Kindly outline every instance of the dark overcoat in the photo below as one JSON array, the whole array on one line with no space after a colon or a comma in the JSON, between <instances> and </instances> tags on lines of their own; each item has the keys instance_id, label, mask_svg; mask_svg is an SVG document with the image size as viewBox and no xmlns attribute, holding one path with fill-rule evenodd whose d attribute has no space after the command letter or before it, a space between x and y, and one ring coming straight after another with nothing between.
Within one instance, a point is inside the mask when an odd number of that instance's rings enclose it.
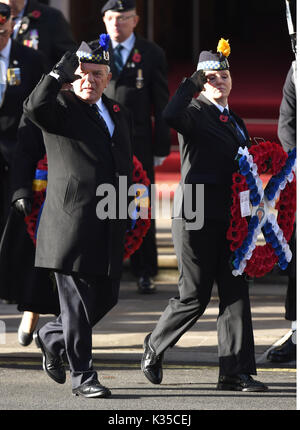
<instances>
[{"instance_id":1,"label":"dark overcoat","mask_svg":"<svg viewBox=\"0 0 300 430\"><path fill-rule=\"evenodd\" d=\"M16 36L17 41L31 48L40 50L44 55L48 68L53 67L60 59L66 51L75 49L76 45L69 25L61 11L53 7L46 6L35 0L28 0L24 13L20 27Z\"/></svg>"},{"instance_id":2,"label":"dark overcoat","mask_svg":"<svg viewBox=\"0 0 300 430\"><path fill-rule=\"evenodd\" d=\"M103 275L119 278L121 274L127 219L99 219L96 213L98 203L101 198L96 196L97 188L102 184L111 184L116 189L116 201L119 202L119 178L123 177L129 186L132 179L132 158L131 145L132 137L131 116L126 109L103 95L102 99L108 110L115 126L112 138L107 132L94 111L88 104L82 101L71 91L59 91L60 87L56 79L47 74L41 81L24 104L24 112L37 125L42 128L48 161L48 178L47 193L37 235L36 266L49 268L66 273L78 272L86 274Z\"/></svg>"},{"instance_id":3,"label":"dark overcoat","mask_svg":"<svg viewBox=\"0 0 300 430\"><path fill-rule=\"evenodd\" d=\"M232 175L237 166L235 159L240 143L237 134L230 123L222 121L220 110L201 93L197 98L193 98L195 91L195 85L187 78L180 86L165 110L164 116L170 125L179 132L179 139L181 162L181 177L180 186L176 195L174 213L181 213L181 208L184 196L183 189L183 184L204 184L204 218L229 220L230 214ZM242 129L246 137L245 144L249 144L249 136L243 121L234 112L230 111Z\"/></svg>"},{"instance_id":4,"label":"dark overcoat","mask_svg":"<svg viewBox=\"0 0 300 430\"><path fill-rule=\"evenodd\" d=\"M59 314L60 310L57 290L54 275L48 270L34 267L35 253L35 246L28 232L24 217L12 207L0 242L0 298L16 303L19 311L30 311L42 314ZM23 115L18 132L18 143L14 154L11 172L12 194L12 201L23 198L33 199L32 186L38 161L44 158L45 149L41 130Z\"/></svg>"}]
</instances>

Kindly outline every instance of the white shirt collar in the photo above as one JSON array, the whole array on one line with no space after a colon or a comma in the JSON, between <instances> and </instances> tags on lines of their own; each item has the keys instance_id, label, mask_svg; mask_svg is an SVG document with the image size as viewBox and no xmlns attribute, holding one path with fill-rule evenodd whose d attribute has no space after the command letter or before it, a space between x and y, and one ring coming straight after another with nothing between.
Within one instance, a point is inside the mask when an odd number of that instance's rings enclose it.
<instances>
[{"instance_id":1,"label":"white shirt collar","mask_svg":"<svg viewBox=\"0 0 300 430\"><path fill-rule=\"evenodd\" d=\"M120 43L116 41L112 40L112 46L114 50L116 46L120 44L128 51L130 52L131 51L133 47L135 42L135 38L136 38L134 33L132 33L126 40Z\"/></svg>"},{"instance_id":2,"label":"white shirt collar","mask_svg":"<svg viewBox=\"0 0 300 430\"><path fill-rule=\"evenodd\" d=\"M229 113L229 107L228 103L224 108L223 106L218 104L218 103L212 101L218 109L222 112L223 112L226 108Z\"/></svg>"},{"instance_id":3,"label":"white shirt collar","mask_svg":"<svg viewBox=\"0 0 300 430\"><path fill-rule=\"evenodd\" d=\"M10 53L11 47L12 42L11 39L9 39L7 44L4 49L0 52L2 57L8 62L9 62Z\"/></svg>"}]
</instances>

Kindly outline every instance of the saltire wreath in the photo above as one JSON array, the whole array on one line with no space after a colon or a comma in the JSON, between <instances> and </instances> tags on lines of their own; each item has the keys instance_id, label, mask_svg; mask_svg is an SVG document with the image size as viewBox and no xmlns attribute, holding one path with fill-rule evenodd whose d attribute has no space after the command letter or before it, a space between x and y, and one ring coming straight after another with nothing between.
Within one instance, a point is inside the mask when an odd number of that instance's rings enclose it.
<instances>
[{"instance_id":1,"label":"saltire wreath","mask_svg":"<svg viewBox=\"0 0 300 430\"><path fill-rule=\"evenodd\" d=\"M295 174L296 164L296 147L287 154L279 144L267 141L245 148L240 147L237 154L238 170L232 177L232 199L230 225L227 231L227 238L230 242L230 248L233 253L231 260L232 272L235 277L244 273L253 278L261 277L270 272L276 264L284 271L293 257L288 244L294 228L296 205L296 178ZM242 217L241 204L241 196L243 192L249 193L249 201L250 215ZM268 173L271 176L264 189L260 175ZM257 245L257 239L261 232L265 239L265 245ZM274 210L278 211L276 216Z\"/></svg>"},{"instance_id":2,"label":"saltire wreath","mask_svg":"<svg viewBox=\"0 0 300 430\"><path fill-rule=\"evenodd\" d=\"M131 229L126 230L124 255L123 260L128 258L141 246L143 239L150 227L151 221L151 208L149 202L148 193L145 193L145 188L147 191L150 184L150 181L140 161L133 155L133 177L132 182L137 185L137 194L135 198L135 209L132 215ZM31 214L25 218L26 227L29 235L35 246L40 217L42 212L46 194L48 171L47 155L43 159L38 162L33 183L33 201ZM143 217L139 217L139 208L145 206L149 217L144 217L145 211L143 213ZM143 192L139 193L139 185L143 185Z\"/></svg>"}]
</instances>

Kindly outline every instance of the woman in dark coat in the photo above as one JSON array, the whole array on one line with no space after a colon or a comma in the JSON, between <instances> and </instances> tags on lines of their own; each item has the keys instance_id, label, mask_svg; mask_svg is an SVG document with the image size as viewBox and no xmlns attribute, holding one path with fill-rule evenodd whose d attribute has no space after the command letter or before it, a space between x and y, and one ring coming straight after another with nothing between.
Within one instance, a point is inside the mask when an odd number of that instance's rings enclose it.
<instances>
[{"instance_id":1,"label":"woman in dark coat","mask_svg":"<svg viewBox=\"0 0 300 430\"><path fill-rule=\"evenodd\" d=\"M218 335L219 371L218 389L223 390L252 391L264 391L268 388L262 383L253 379L251 375L256 375L254 344L247 279L241 276L235 277L229 264L230 250L226 235L229 224L232 176L235 169L235 160L239 147L244 147L250 144L246 128L242 120L228 108L228 99L232 86L232 82L227 57L231 51L228 42L221 39L217 53L205 51L201 52L197 70L191 77L184 80L165 109L164 116L170 126L178 131L181 157L181 179L174 203L175 212L172 227L173 237L180 275L178 296L171 299L153 331L147 335L144 342L145 350L142 360L142 369L146 377L154 384L159 384L162 380L162 363L164 351L169 347L174 345L187 330L192 327L204 312L210 300L213 283L217 283L220 301L217 325ZM189 199L192 207L203 213L202 223L190 219L186 206ZM204 206L198 193L204 187ZM196 92L201 92L197 98L192 98Z\"/></svg>"},{"instance_id":2,"label":"woman in dark coat","mask_svg":"<svg viewBox=\"0 0 300 430\"><path fill-rule=\"evenodd\" d=\"M28 119L23 116L18 133L18 144L15 155L12 172L12 205L7 223L0 243L0 298L18 304L18 311L24 312L18 333L19 342L25 347L32 342L32 335L39 318L39 314L53 314L58 315L60 311L55 279L51 271L34 267L35 251L35 243L29 233L29 227L25 220L25 215L30 215L33 198L33 182L35 178L36 170L39 161L45 157L45 150L41 131Z\"/></svg>"}]
</instances>

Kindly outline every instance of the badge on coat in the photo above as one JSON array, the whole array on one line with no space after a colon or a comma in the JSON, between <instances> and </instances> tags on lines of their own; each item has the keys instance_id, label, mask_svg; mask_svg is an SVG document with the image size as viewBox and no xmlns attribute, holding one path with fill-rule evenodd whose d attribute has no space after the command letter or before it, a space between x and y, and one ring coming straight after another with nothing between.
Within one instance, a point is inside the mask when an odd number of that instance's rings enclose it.
<instances>
[{"instance_id":1,"label":"badge on coat","mask_svg":"<svg viewBox=\"0 0 300 430\"><path fill-rule=\"evenodd\" d=\"M17 68L8 68L7 71L7 84L11 86L16 86L21 84L21 71L19 67L15 67Z\"/></svg>"},{"instance_id":2,"label":"badge on coat","mask_svg":"<svg viewBox=\"0 0 300 430\"><path fill-rule=\"evenodd\" d=\"M136 88L139 89L143 88L144 84L143 72L142 69L138 69L137 73L136 82Z\"/></svg>"},{"instance_id":3,"label":"badge on coat","mask_svg":"<svg viewBox=\"0 0 300 430\"><path fill-rule=\"evenodd\" d=\"M28 47L32 48L36 50L38 50L39 40L39 35L37 30L35 29L34 29L30 31L29 35L29 39L25 39L23 42L24 45Z\"/></svg>"}]
</instances>

